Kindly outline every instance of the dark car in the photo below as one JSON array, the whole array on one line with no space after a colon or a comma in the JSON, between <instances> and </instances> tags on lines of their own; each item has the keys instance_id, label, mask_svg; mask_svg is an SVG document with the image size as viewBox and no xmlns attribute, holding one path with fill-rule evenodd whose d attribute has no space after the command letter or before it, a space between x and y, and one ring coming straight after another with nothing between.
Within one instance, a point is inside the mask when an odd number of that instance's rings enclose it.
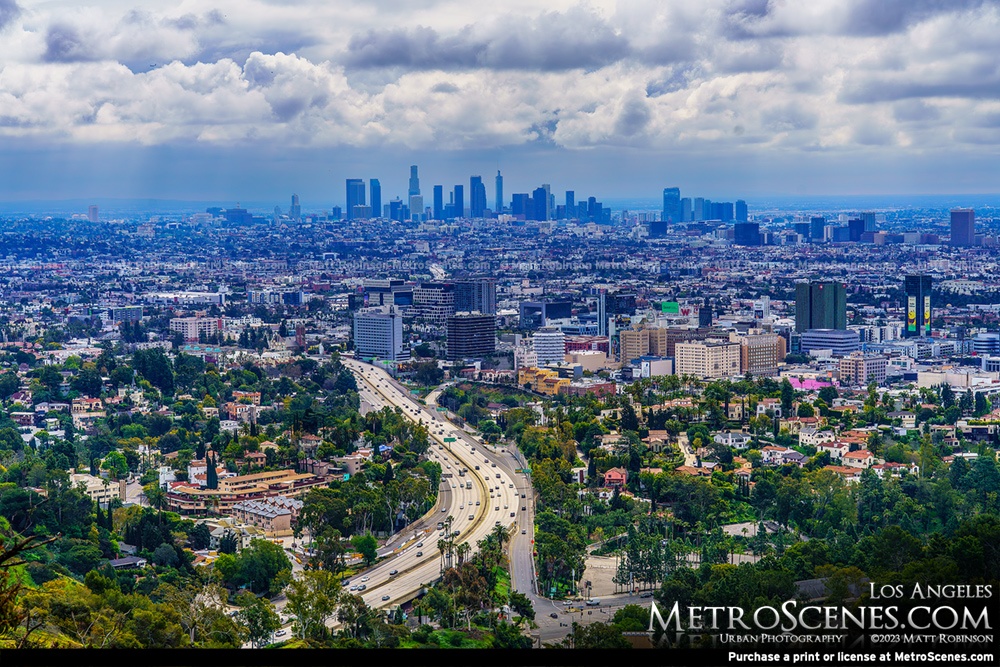
<instances>
[{"instance_id":1,"label":"dark car","mask_svg":"<svg viewBox=\"0 0 1000 667\"><path fill-rule=\"evenodd\" d=\"M643 593L640 596L640 598L649 598L653 597L653 592L648 591Z\"/></svg>"},{"instance_id":2,"label":"dark car","mask_svg":"<svg viewBox=\"0 0 1000 667\"><path fill-rule=\"evenodd\" d=\"M549 616L554 619L558 619L558 614L554 612L549 614Z\"/></svg>"}]
</instances>

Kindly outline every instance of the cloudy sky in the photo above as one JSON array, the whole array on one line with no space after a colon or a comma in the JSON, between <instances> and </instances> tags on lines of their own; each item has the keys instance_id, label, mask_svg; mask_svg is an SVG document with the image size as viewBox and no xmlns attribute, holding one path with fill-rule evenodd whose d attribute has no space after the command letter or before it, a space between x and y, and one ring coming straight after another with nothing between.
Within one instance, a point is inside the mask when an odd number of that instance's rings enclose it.
<instances>
[{"instance_id":1,"label":"cloudy sky","mask_svg":"<svg viewBox=\"0 0 1000 667\"><path fill-rule=\"evenodd\" d=\"M377 0L362 3L324 0L68 1L0 0L0 197L8 200L99 196L261 200L299 192L305 207L342 201L345 177L381 178L384 198L405 193L408 164L419 164L425 196L435 183L468 185L469 174L483 174L492 204L492 175L502 169L508 194L547 184L600 198L655 197L666 186L680 186L683 194L733 199L776 194L997 193L1000 131L1000 3L978 0L624 0L618 2Z\"/></svg>"}]
</instances>

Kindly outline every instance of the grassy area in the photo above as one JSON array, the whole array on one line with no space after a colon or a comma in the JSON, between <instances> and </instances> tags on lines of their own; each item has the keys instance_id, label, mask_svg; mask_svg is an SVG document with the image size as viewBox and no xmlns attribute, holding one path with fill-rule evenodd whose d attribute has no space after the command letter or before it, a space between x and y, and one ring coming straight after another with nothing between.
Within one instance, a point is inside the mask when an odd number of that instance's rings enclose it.
<instances>
[{"instance_id":1,"label":"grassy area","mask_svg":"<svg viewBox=\"0 0 1000 667\"><path fill-rule=\"evenodd\" d=\"M495 599L500 600L506 600L509 594L510 588L510 575L505 569L499 568L495 568L495 571L497 578L495 589Z\"/></svg>"},{"instance_id":2,"label":"grassy area","mask_svg":"<svg viewBox=\"0 0 1000 667\"><path fill-rule=\"evenodd\" d=\"M400 641L399 648L425 648L429 647L470 649L475 648L489 648L492 644L491 636L480 630L474 629L471 633L461 630L440 629L432 632L427 638L426 644L412 639Z\"/></svg>"}]
</instances>

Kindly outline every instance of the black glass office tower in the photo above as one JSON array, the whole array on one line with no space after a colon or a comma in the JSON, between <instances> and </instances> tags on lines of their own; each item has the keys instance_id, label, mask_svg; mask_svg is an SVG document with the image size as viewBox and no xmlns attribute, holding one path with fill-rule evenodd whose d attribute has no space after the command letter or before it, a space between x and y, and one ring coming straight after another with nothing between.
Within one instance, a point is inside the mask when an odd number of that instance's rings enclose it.
<instances>
[{"instance_id":1,"label":"black glass office tower","mask_svg":"<svg viewBox=\"0 0 1000 667\"><path fill-rule=\"evenodd\" d=\"M350 220L355 219L355 207L361 205L365 205L365 185L363 179L346 179L346 204L345 219Z\"/></svg>"},{"instance_id":2,"label":"black glass office tower","mask_svg":"<svg viewBox=\"0 0 1000 667\"><path fill-rule=\"evenodd\" d=\"M845 285L838 282L828 281L826 282L801 282L795 284L796 308L796 331L800 333L813 329L846 329L846 292Z\"/></svg>"},{"instance_id":3,"label":"black glass office tower","mask_svg":"<svg viewBox=\"0 0 1000 667\"><path fill-rule=\"evenodd\" d=\"M444 220L443 186L439 185L435 185L433 188L433 212L435 220Z\"/></svg>"},{"instance_id":4,"label":"black glass office tower","mask_svg":"<svg viewBox=\"0 0 1000 667\"><path fill-rule=\"evenodd\" d=\"M906 297L906 309L907 317L904 332L904 338L917 337L931 337L931 319L932 315L931 300L932 277L928 275L906 275L904 281L904 290Z\"/></svg>"},{"instance_id":5,"label":"black glass office tower","mask_svg":"<svg viewBox=\"0 0 1000 667\"><path fill-rule=\"evenodd\" d=\"M682 222L680 198L680 189L675 187L673 188L665 188L663 191L663 207L661 220L668 223Z\"/></svg>"}]
</instances>

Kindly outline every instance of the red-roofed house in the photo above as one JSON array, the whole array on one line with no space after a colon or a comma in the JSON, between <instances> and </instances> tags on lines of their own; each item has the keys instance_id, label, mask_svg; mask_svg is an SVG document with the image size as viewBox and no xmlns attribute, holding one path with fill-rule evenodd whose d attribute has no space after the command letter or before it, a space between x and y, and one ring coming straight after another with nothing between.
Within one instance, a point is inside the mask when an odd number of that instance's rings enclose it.
<instances>
[{"instance_id":1,"label":"red-roofed house","mask_svg":"<svg viewBox=\"0 0 1000 667\"><path fill-rule=\"evenodd\" d=\"M604 475L604 485L611 487L617 486L624 487L627 482L627 470L617 467L608 470Z\"/></svg>"},{"instance_id":2,"label":"red-roofed house","mask_svg":"<svg viewBox=\"0 0 1000 667\"><path fill-rule=\"evenodd\" d=\"M842 460L847 466L858 468L866 468L870 467L874 464L875 459L871 452L867 450L857 450L859 451L849 452L843 455Z\"/></svg>"}]
</instances>

